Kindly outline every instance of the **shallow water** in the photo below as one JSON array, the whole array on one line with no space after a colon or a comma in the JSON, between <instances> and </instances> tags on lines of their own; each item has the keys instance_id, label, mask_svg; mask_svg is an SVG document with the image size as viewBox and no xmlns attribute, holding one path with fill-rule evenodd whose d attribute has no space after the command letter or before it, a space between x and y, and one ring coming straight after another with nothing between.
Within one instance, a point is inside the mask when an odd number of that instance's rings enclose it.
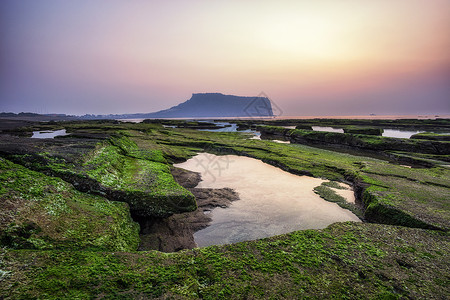
<instances>
[{"instance_id":1,"label":"shallow water","mask_svg":"<svg viewBox=\"0 0 450 300\"><path fill-rule=\"evenodd\" d=\"M136 118L134 119L115 119L115 120L123 122L136 123L140 123L144 120L146 119L144 118Z\"/></svg>"},{"instance_id":2,"label":"shallow water","mask_svg":"<svg viewBox=\"0 0 450 300\"><path fill-rule=\"evenodd\" d=\"M256 132L253 134L255 135L248 139L252 139L261 140L261 133L260 132Z\"/></svg>"},{"instance_id":3,"label":"shallow water","mask_svg":"<svg viewBox=\"0 0 450 300\"><path fill-rule=\"evenodd\" d=\"M331 132L344 133L344 130L341 128L337 128L322 126L312 126L312 129L315 131L322 131Z\"/></svg>"},{"instance_id":4,"label":"shallow water","mask_svg":"<svg viewBox=\"0 0 450 300\"><path fill-rule=\"evenodd\" d=\"M397 129L383 129L384 131L381 136L387 137L400 138L406 138L408 139L413 135L424 131L399 130ZM312 126L313 130L316 131L322 131L331 132L344 133L344 130L340 128L327 127L321 126Z\"/></svg>"},{"instance_id":5,"label":"shallow water","mask_svg":"<svg viewBox=\"0 0 450 300\"><path fill-rule=\"evenodd\" d=\"M384 129L384 131L382 134L382 136L386 137L401 138L406 138L408 139L413 135L424 131L410 131L406 130L390 129Z\"/></svg>"},{"instance_id":6,"label":"shallow water","mask_svg":"<svg viewBox=\"0 0 450 300\"><path fill-rule=\"evenodd\" d=\"M212 123L219 126L229 126L227 127L216 129L199 129L200 131L219 132L236 132L237 130L237 125L233 123L225 122L210 122Z\"/></svg>"},{"instance_id":7,"label":"shallow water","mask_svg":"<svg viewBox=\"0 0 450 300\"><path fill-rule=\"evenodd\" d=\"M348 185L343 183L339 183L340 186L344 188L345 189L341 189L331 188L333 190L339 195L345 198L347 202L355 204L356 200L353 189Z\"/></svg>"},{"instance_id":8,"label":"shallow water","mask_svg":"<svg viewBox=\"0 0 450 300\"><path fill-rule=\"evenodd\" d=\"M257 131L249 129L244 130L240 130L236 129L238 128L237 124L233 123L225 122L211 122L213 123L220 126L230 125L230 126L218 129L200 129L200 131L219 132L233 132L250 133L254 135L249 139L261 139L260 137L260 133Z\"/></svg>"},{"instance_id":9,"label":"shallow water","mask_svg":"<svg viewBox=\"0 0 450 300\"><path fill-rule=\"evenodd\" d=\"M290 144L290 141L282 140L272 140L273 142L285 144Z\"/></svg>"},{"instance_id":10,"label":"shallow water","mask_svg":"<svg viewBox=\"0 0 450 300\"><path fill-rule=\"evenodd\" d=\"M320 185L324 180L305 176L297 176L252 158L231 155L219 156L202 153L183 163L175 165L178 167L201 173L202 180L197 187L204 188L221 188L228 187L233 189L239 194L240 200L236 201L228 208L217 208L211 211L212 221L210 226L195 233L194 238L197 245L201 247L211 245L225 244L267 237L304 229L315 229L324 228L335 222L348 221L360 221L351 211L340 208L337 204L325 201L313 192L313 188Z\"/></svg>"},{"instance_id":11,"label":"shallow water","mask_svg":"<svg viewBox=\"0 0 450 300\"><path fill-rule=\"evenodd\" d=\"M52 131L34 131L32 137L30 138L53 138L57 136L63 136L67 135L66 130L64 129L60 130Z\"/></svg>"}]
</instances>

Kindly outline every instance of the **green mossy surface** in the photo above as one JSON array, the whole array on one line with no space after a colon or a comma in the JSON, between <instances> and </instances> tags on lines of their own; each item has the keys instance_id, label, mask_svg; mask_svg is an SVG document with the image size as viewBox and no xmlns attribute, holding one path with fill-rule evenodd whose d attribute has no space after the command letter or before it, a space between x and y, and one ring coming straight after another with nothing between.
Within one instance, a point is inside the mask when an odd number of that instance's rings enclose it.
<instances>
[{"instance_id":1,"label":"green mossy surface","mask_svg":"<svg viewBox=\"0 0 450 300\"><path fill-rule=\"evenodd\" d=\"M159 217L181 212L196 210L195 196L175 182L170 172L170 168L161 150L139 148L127 135L127 131L119 125L118 129L112 132L110 137L95 144L91 142L88 148L83 150L83 156L75 150L62 153L65 149L61 145L54 146L49 149L37 149L34 153L17 154L11 155L11 159L18 163L37 171L45 172L54 176L58 176L78 186L83 190L104 195L113 200L126 201L134 214L145 216L155 216ZM103 127L99 125L100 128L90 129L97 132ZM104 125L107 133L110 125ZM145 129L151 131L151 127ZM85 126L81 129L87 130Z\"/></svg>"},{"instance_id":2,"label":"green mossy surface","mask_svg":"<svg viewBox=\"0 0 450 300\"><path fill-rule=\"evenodd\" d=\"M331 145L343 147L351 147L359 149L374 151L402 151L442 155L446 155L450 154L450 142L446 141L437 141L413 139L405 139L377 136L362 134L343 133L305 130L295 129L287 129L282 127L272 126L259 126L258 129L264 134L282 135L289 138L292 143L302 143L325 145Z\"/></svg>"},{"instance_id":3,"label":"green mossy surface","mask_svg":"<svg viewBox=\"0 0 450 300\"><path fill-rule=\"evenodd\" d=\"M299 124L301 125L297 125L296 124L295 129L308 130L313 130L311 125L305 124Z\"/></svg>"},{"instance_id":4,"label":"green mossy surface","mask_svg":"<svg viewBox=\"0 0 450 300\"><path fill-rule=\"evenodd\" d=\"M244 123L248 126L255 124L261 125L261 124L273 126L328 126L342 128L349 126L358 126L397 129L409 129L431 131L450 132L450 119L395 119L397 120L389 119L343 119L327 119L318 118L314 119L294 119L264 120L256 120L238 121ZM236 123L233 119L228 121Z\"/></svg>"},{"instance_id":5,"label":"green mossy surface","mask_svg":"<svg viewBox=\"0 0 450 300\"><path fill-rule=\"evenodd\" d=\"M450 168L450 155L438 155L418 153L405 152L395 151L390 151L388 154L398 161L401 162L407 163L411 165L428 167L439 166Z\"/></svg>"},{"instance_id":6,"label":"green mossy surface","mask_svg":"<svg viewBox=\"0 0 450 300\"><path fill-rule=\"evenodd\" d=\"M359 134L370 135L381 136L383 132L383 128L367 127L347 126L342 129L344 129L344 133ZM298 128L296 129L300 129L302 128Z\"/></svg>"},{"instance_id":7,"label":"green mossy surface","mask_svg":"<svg viewBox=\"0 0 450 300\"><path fill-rule=\"evenodd\" d=\"M450 169L438 166L426 169L409 168L378 159L326 150L299 144L281 144L270 141L248 139L245 134L231 133L202 132L185 129L173 129L167 134L154 131L146 137L134 136L130 131L131 139L140 138L142 143L146 139L151 143L167 145L174 149L186 147L189 151L184 152L185 159L191 157L196 148L209 152L219 154L237 154L256 158L295 174L308 175L338 181L349 180L362 187L361 200L364 193L371 193L370 200L371 206L367 213L367 217L372 221L392 224L425 227L435 227L448 230L450 223L450 216L448 208L448 203L450 187ZM383 191L372 192L364 190L372 185L376 188L383 187ZM388 220L382 216L387 211L392 212ZM416 219L416 223L412 222L409 218ZM288 129L276 127L283 131ZM368 201L365 206L370 206Z\"/></svg>"},{"instance_id":8,"label":"green mossy surface","mask_svg":"<svg viewBox=\"0 0 450 300\"><path fill-rule=\"evenodd\" d=\"M0 290L7 299L30 299L34 298L51 299L135 299L158 298L193 299L297 299L302 298L325 299L444 299L449 297L449 263L450 243L447 234L432 231L383 225L354 223L337 223L323 230L306 230L265 239L222 246L215 246L169 254L157 252L118 253L91 251L54 251L0 250L0 268L5 275L0 284Z\"/></svg>"},{"instance_id":9,"label":"green mossy surface","mask_svg":"<svg viewBox=\"0 0 450 300\"><path fill-rule=\"evenodd\" d=\"M450 134L441 134L429 132L424 132L416 134L415 134L409 138L414 139L422 139L429 140L446 141L450 141Z\"/></svg>"},{"instance_id":10,"label":"green mossy surface","mask_svg":"<svg viewBox=\"0 0 450 300\"><path fill-rule=\"evenodd\" d=\"M348 188L341 186L338 182L334 181L326 181L321 184L322 186L331 187L331 188L344 190L348 189Z\"/></svg>"},{"instance_id":11,"label":"green mossy surface","mask_svg":"<svg viewBox=\"0 0 450 300\"><path fill-rule=\"evenodd\" d=\"M58 178L51 177L27 169L0 157L0 220L0 245L7 248L50 249L90 249L120 251L131 251L136 250L139 243L138 233L139 229L138 224L132 221L127 204L110 201L104 198L79 192L71 185Z\"/></svg>"},{"instance_id":12,"label":"green mossy surface","mask_svg":"<svg viewBox=\"0 0 450 300\"><path fill-rule=\"evenodd\" d=\"M5 216L14 217L14 223L1 233L18 237L0 250L0 295L8 299L143 299L147 298L204 299L296 299L301 298L324 299L445 299L450 297L449 282L449 213L450 169L440 166L424 169L407 168L378 159L341 153L298 144L281 144L265 140L251 140L249 134L237 133L209 132L178 128L165 128L159 124L128 124L103 121L99 122L71 122L62 124L67 131L84 136L107 136L100 141L94 140L75 155L57 152L62 148L43 147L38 151L18 154L16 159L36 170L88 176L108 188L114 187L129 198L132 189L139 188L151 194L153 183L163 196L169 193L172 177L162 178L169 164L187 159L202 151L218 154L236 154L256 158L295 174L305 174L330 180L352 182L364 209L363 216L373 222L402 225L398 226L364 223L337 223L323 230L305 230L261 240L189 250L168 254L157 252L121 252L104 241L96 245L77 243L76 238L66 244L51 240L52 246L42 246L53 232L30 217L22 222L19 216L28 216L29 203L39 205L55 198L54 207L72 227L81 217L69 200L74 198L77 205L97 199L102 203L113 203L101 197L78 192L68 183L1 160L33 176L24 181L24 190L13 181L15 170L2 177L1 196L15 201L3 201ZM101 222L104 212L111 219L122 218L127 206L123 204L113 204L123 210L94 211L94 227L80 226L79 230L90 234L75 235L88 240L103 230L95 221ZM40 188L31 188L40 177L45 184L49 180L56 180L69 188L63 192L63 202L57 201L59 192L50 188L42 194ZM330 191L337 183L326 183L317 191L330 201L342 200ZM147 170L153 177L145 175L143 181L137 180L140 170ZM117 232L117 240L128 239L124 230ZM47 200L33 201L29 199L43 194ZM44 241L31 245L30 237ZM22 209L16 216L14 204ZM91 204L83 205L83 209L90 211ZM48 214L44 204L40 209Z\"/></svg>"},{"instance_id":13,"label":"green mossy surface","mask_svg":"<svg viewBox=\"0 0 450 300\"><path fill-rule=\"evenodd\" d=\"M128 148L126 154L130 153L130 156L122 154L119 147L113 145L109 145L100 148L83 164L86 168L85 174L99 182L102 186L125 193L122 200L129 203L131 209L140 215L157 216L169 215L178 212L189 211L197 209L194 196L188 191L175 182L167 164L159 161L165 161L161 151L135 151L133 147L130 149L132 142L124 146Z\"/></svg>"},{"instance_id":14,"label":"green mossy surface","mask_svg":"<svg viewBox=\"0 0 450 300\"><path fill-rule=\"evenodd\" d=\"M340 185L335 182L331 181L332 182L324 182L319 186L314 188L314 192L322 198L327 201L337 203L341 208L347 209L351 211L360 218L362 218L363 214L359 208L355 204L347 202L345 198L336 193L334 189L344 189Z\"/></svg>"},{"instance_id":15,"label":"green mossy surface","mask_svg":"<svg viewBox=\"0 0 450 300\"><path fill-rule=\"evenodd\" d=\"M205 151L218 154L237 154L256 158L295 174L307 175L340 181L347 179L362 187L360 198L367 193L365 206L371 208L366 211L366 216L370 221L448 230L450 218L448 211L450 172L448 168L438 166L426 169L408 168L377 159L336 152L298 144L285 145L269 141L248 139L248 133L209 132L186 129L164 128L155 124L120 124L115 132L121 135L111 138L108 143L101 144L85 162L86 166L95 166L91 171L83 171L106 186L129 192L133 189L137 190L139 170L147 170L152 174L160 175L154 183L156 187L152 195L152 189L145 191L158 201L152 203L150 207L158 207L157 202L161 203L160 208L146 213L163 215L169 213L195 208L190 202L193 198L174 182L164 162L178 162L190 158L198 152ZM364 137L365 141L372 139L376 142L385 138L359 135L343 134L351 139ZM293 134L300 131L277 127L269 128L284 133L289 132ZM376 188L383 187L383 191L365 190L372 185ZM127 197L132 209L141 204L132 201ZM382 217L387 211L392 212L389 218ZM151 181L144 184L150 187L153 183ZM170 200L162 195L172 195ZM411 218L418 221L412 223ZM326 135L335 133L320 133ZM54 168L59 167L56 163Z\"/></svg>"}]
</instances>

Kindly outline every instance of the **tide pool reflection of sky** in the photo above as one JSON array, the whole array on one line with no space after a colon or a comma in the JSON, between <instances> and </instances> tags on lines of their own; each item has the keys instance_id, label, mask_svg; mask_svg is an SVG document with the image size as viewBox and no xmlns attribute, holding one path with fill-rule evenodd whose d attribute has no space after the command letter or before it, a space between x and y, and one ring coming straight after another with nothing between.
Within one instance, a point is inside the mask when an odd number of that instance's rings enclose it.
<instances>
[{"instance_id":1,"label":"tide pool reflection of sky","mask_svg":"<svg viewBox=\"0 0 450 300\"><path fill-rule=\"evenodd\" d=\"M217 92L247 96L257 95L263 90L287 115L426 114L450 114L450 0L421 0L371 1L367 0L269 1L191 1L49 0L1 0L0 7L0 111L79 114L92 113L96 114L150 112L170 107L188 99L194 92Z\"/></svg>"}]
</instances>

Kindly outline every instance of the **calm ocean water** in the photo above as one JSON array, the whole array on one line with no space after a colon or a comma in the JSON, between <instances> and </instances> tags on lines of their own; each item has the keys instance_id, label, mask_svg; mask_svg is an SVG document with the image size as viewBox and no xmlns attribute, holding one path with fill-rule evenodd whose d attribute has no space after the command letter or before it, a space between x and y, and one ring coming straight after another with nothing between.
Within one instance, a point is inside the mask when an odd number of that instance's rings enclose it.
<instances>
[{"instance_id":1,"label":"calm ocean water","mask_svg":"<svg viewBox=\"0 0 450 300\"><path fill-rule=\"evenodd\" d=\"M181 120L185 119L194 120L219 120L223 119L228 120L280 120L297 119L301 120L308 119L357 119L380 120L385 120L408 119L435 119L439 118L444 119L450 119L450 115L446 114L440 115L433 115L428 115L359 115L337 116L287 116L265 117L238 117L234 118L226 117L193 118L168 118L166 119ZM144 118L140 119L116 119L120 121L139 123L143 121Z\"/></svg>"}]
</instances>

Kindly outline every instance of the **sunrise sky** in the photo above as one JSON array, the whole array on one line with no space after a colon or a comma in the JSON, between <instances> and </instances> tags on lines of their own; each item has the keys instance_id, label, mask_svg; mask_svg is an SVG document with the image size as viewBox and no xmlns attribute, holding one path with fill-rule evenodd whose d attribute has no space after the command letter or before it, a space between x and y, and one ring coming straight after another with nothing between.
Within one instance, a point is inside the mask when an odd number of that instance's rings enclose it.
<instances>
[{"instance_id":1,"label":"sunrise sky","mask_svg":"<svg viewBox=\"0 0 450 300\"><path fill-rule=\"evenodd\" d=\"M0 111L81 114L91 113L98 114L151 112L167 108L189 99L194 92L215 92L254 97L264 91L286 116L302 115L415 114L450 114L450 0L395 0L233 1L63 0L0 0Z\"/></svg>"}]
</instances>

